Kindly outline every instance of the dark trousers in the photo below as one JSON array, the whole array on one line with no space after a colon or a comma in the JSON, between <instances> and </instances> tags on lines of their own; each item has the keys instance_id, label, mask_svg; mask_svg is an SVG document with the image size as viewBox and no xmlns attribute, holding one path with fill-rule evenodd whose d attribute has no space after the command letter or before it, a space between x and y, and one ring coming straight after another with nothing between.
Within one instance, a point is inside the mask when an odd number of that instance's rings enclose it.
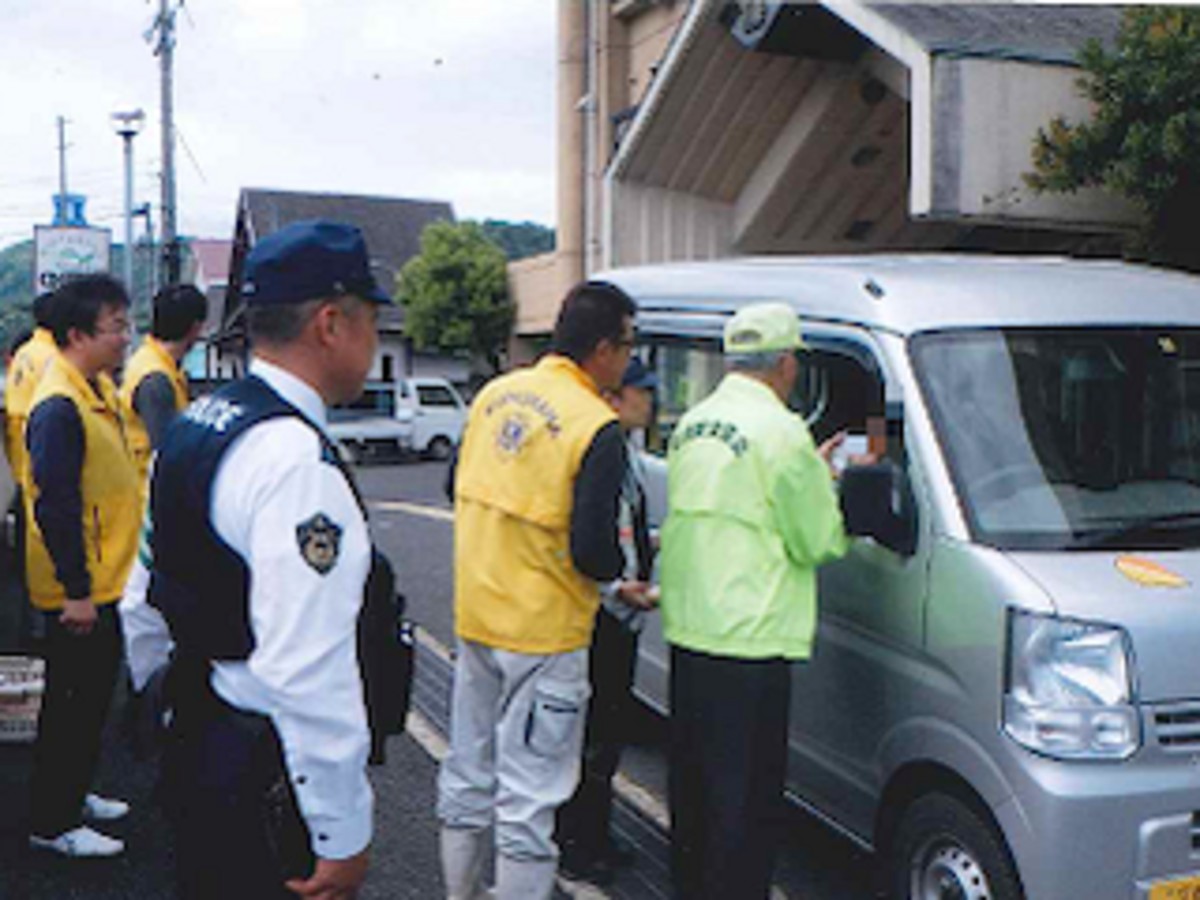
<instances>
[{"instance_id":1,"label":"dark trousers","mask_svg":"<svg viewBox=\"0 0 1200 900\"><path fill-rule=\"evenodd\" d=\"M204 689L188 684L186 700L179 702L164 758L164 793L176 840L178 895L189 900L296 900L283 884L288 877L308 877L313 865L307 830L300 821L286 776L279 740L267 718L234 710ZM274 789L286 791L289 830L281 831L278 808L274 817L264 799Z\"/></svg>"},{"instance_id":2,"label":"dark trousers","mask_svg":"<svg viewBox=\"0 0 1200 900\"><path fill-rule=\"evenodd\" d=\"M588 708L581 780L573 796L558 812L556 839L565 850L572 845L587 854L603 854L609 847L609 829L613 797L612 783L627 736L634 701L632 691L638 635L624 627L613 615L601 607L598 614L589 657L589 675L593 693Z\"/></svg>"},{"instance_id":3,"label":"dark trousers","mask_svg":"<svg viewBox=\"0 0 1200 900\"><path fill-rule=\"evenodd\" d=\"M44 614L46 632L44 650L46 667L44 691L38 724L31 791L31 833L51 838L80 825L83 801L95 774L103 729L110 706L121 654L122 642L115 603L97 608L98 617L94 629L86 636L73 635L60 624L58 611Z\"/></svg>"},{"instance_id":4,"label":"dark trousers","mask_svg":"<svg viewBox=\"0 0 1200 900\"><path fill-rule=\"evenodd\" d=\"M670 696L671 700L669 798L672 828L671 864L676 896L688 900L706 899L764 900L768 897L778 838L787 747L787 726L791 670L785 659L741 660L699 653L671 647Z\"/></svg>"}]
</instances>

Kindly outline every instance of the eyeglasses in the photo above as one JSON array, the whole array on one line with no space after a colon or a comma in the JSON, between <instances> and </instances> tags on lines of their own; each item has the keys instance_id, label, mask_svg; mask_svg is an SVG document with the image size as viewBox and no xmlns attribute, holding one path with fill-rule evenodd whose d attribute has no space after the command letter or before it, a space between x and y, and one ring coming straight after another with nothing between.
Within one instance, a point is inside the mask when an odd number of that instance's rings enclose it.
<instances>
[{"instance_id":1,"label":"eyeglasses","mask_svg":"<svg viewBox=\"0 0 1200 900\"><path fill-rule=\"evenodd\" d=\"M98 336L113 336L126 335L132 332L133 324L130 320L115 320L111 326L106 328L96 326L92 334Z\"/></svg>"}]
</instances>

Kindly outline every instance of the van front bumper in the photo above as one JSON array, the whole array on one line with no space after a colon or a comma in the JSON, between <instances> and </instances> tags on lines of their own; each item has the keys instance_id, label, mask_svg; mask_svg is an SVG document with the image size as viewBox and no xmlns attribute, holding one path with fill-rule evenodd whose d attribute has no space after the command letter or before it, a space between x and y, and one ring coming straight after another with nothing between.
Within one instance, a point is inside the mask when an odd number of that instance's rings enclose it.
<instances>
[{"instance_id":1,"label":"van front bumper","mask_svg":"<svg viewBox=\"0 0 1200 900\"><path fill-rule=\"evenodd\" d=\"M1130 759L1120 762L1065 762L1040 757L1012 744L1009 774L1015 794L994 811L1019 866L1028 900L1124 900L1149 898L1155 885L1194 877L1200 897L1200 747L1193 751L1165 748L1155 740L1153 709L1143 710L1144 746Z\"/></svg>"}]
</instances>

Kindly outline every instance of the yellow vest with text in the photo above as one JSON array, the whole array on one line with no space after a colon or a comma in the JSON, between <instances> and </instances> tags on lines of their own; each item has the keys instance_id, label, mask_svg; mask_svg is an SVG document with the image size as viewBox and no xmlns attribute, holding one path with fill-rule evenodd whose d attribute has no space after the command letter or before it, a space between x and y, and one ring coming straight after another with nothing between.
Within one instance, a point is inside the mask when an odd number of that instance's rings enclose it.
<instances>
[{"instance_id":1,"label":"yellow vest with text","mask_svg":"<svg viewBox=\"0 0 1200 900\"><path fill-rule=\"evenodd\" d=\"M24 430L28 417L34 392L50 361L58 355L58 349L52 333L49 329L38 327L29 340L20 346L10 362L5 383L5 403L6 417L5 428L6 450L15 483L28 493L28 459L24 436Z\"/></svg>"},{"instance_id":2,"label":"yellow vest with text","mask_svg":"<svg viewBox=\"0 0 1200 900\"><path fill-rule=\"evenodd\" d=\"M112 379L102 374L98 379L98 393L69 361L59 355L47 369L33 397L30 412L48 398L61 396L73 401L79 413L84 437L84 453L81 473L82 517L81 522L86 560L91 581L91 600L101 605L120 599L137 550L141 512L137 472L126 444L119 400ZM34 606L44 610L60 609L66 596L33 513L38 491L30 477L31 487L26 496L27 535L26 558L29 593Z\"/></svg>"},{"instance_id":3,"label":"yellow vest with text","mask_svg":"<svg viewBox=\"0 0 1200 900\"><path fill-rule=\"evenodd\" d=\"M502 650L535 654L568 652L588 646L599 601L598 585L574 568L569 540L575 480L584 456L598 431L616 418L589 376L569 358L550 354L533 367L497 378L483 389L471 406L455 477L455 598L456 632L460 637Z\"/></svg>"},{"instance_id":4,"label":"yellow vest with text","mask_svg":"<svg viewBox=\"0 0 1200 900\"><path fill-rule=\"evenodd\" d=\"M150 375L160 373L168 378L173 388L176 412L182 411L188 405L188 390L186 377L162 343L152 336L147 335L138 349L130 358L126 365L120 390L120 398L125 408L128 445L136 467L139 481L145 491L150 462L153 451L149 435L141 418L134 407L134 396L141 382Z\"/></svg>"}]
</instances>

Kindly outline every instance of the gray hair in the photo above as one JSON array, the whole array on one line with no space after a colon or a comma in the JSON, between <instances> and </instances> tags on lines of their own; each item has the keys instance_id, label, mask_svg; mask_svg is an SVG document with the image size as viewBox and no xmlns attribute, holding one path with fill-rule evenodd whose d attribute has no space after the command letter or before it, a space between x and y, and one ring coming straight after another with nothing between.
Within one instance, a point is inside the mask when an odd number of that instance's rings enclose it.
<instances>
[{"instance_id":1,"label":"gray hair","mask_svg":"<svg viewBox=\"0 0 1200 900\"><path fill-rule=\"evenodd\" d=\"M783 358L794 353L789 349L750 353L731 354L725 357L726 368L731 371L758 373L767 373L774 369Z\"/></svg>"}]
</instances>

